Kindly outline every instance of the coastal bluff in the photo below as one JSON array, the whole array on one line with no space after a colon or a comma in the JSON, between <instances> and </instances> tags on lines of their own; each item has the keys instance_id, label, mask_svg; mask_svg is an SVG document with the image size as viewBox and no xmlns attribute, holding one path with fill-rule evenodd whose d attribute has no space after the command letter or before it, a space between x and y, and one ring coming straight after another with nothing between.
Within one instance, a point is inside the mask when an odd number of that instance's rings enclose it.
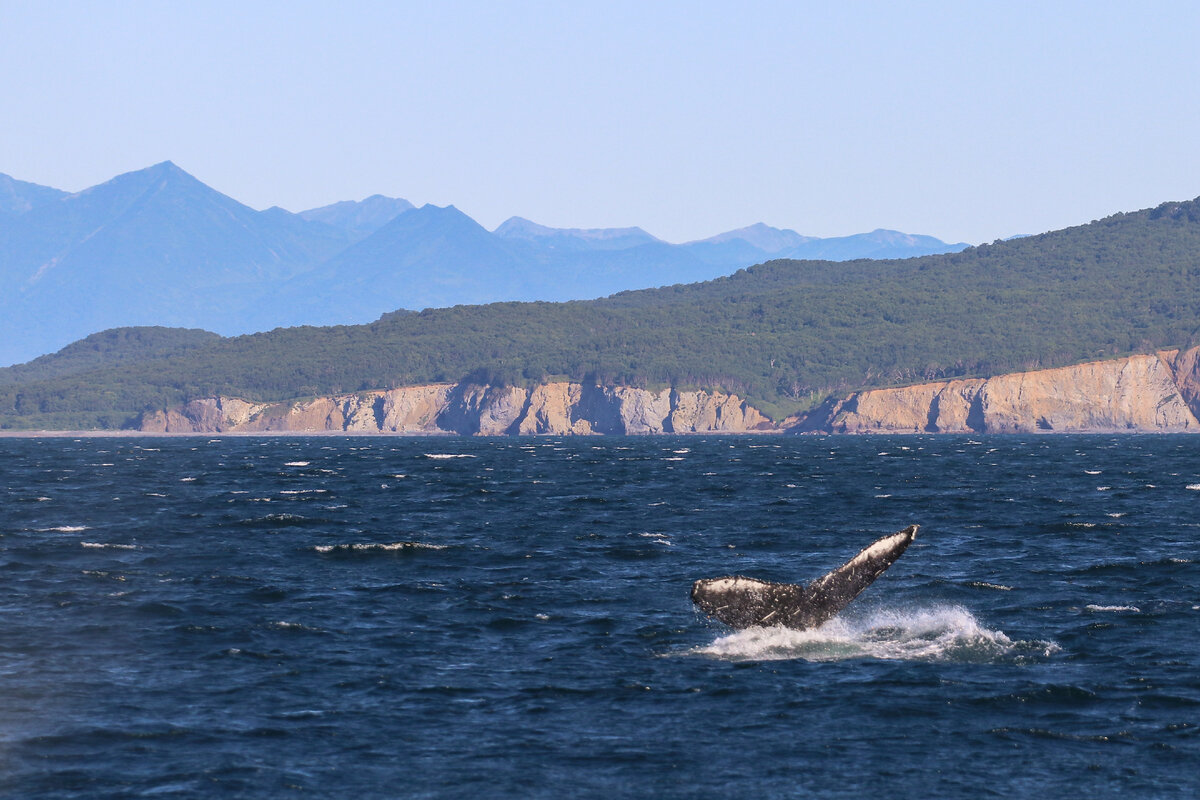
<instances>
[{"instance_id":1,"label":"coastal bluff","mask_svg":"<svg viewBox=\"0 0 1200 800\"><path fill-rule=\"evenodd\" d=\"M196 433L343 432L424 435L552 435L702 433L901 433L1200 432L1200 346L1042 370L861 391L829 398L817 408L777 424L736 395L715 391L687 391L553 382L531 387L442 383L272 403L256 403L233 397L197 398L178 408L144 412L137 427L145 432Z\"/></svg>"},{"instance_id":2,"label":"coastal bluff","mask_svg":"<svg viewBox=\"0 0 1200 800\"><path fill-rule=\"evenodd\" d=\"M1065 367L1007 374L984 379L951 380L893 388L860 391L839 399L831 399L809 415L786 421L784 425L798 432L881 433L1200 432L1200 347L1183 351L1169 350Z\"/></svg>"},{"instance_id":3,"label":"coastal bluff","mask_svg":"<svg viewBox=\"0 0 1200 800\"><path fill-rule=\"evenodd\" d=\"M343 432L423 435L442 434L477 435L722 433L765 432L777 430L769 419L735 395L703 391L652 390L626 387L603 387L555 381L529 389L471 384L433 384L276 403L255 403L230 397L196 399L179 408L143 413L139 426L141 431L170 433Z\"/></svg>"}]
</instances>

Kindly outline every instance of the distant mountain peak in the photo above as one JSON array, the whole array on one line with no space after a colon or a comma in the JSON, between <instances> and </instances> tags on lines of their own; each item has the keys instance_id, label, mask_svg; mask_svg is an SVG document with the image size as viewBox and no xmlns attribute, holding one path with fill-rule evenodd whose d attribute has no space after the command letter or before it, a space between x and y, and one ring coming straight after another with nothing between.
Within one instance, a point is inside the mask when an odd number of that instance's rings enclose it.
<instances>
[{"instance_id":1,"label":"distant mountain peak","mask_svg":"<svg viewBox=\"0 0 1200 800\"><path fill-rule=\"evenodd\" d=\"M20 215L34 208L54 201L66 196L69 193L53 188L19 180L0 172L0 217Z\"/></svg>"},{"instance_id":2,"label":"distant mountain peak","mask_svg":"<svg viewBox=\"0 0 1200 800\"><path fill-rule=\"evenodd\" d=\"M412 209L412 213L405 215L413 218L422 217L433 219L449 219L458 220L463 219L470 220L474 223L473 219L452 204L444 206L438 206L431 203L427 203L423 205Z\"/></svg>"},{"instance_id":3,"label":"distant mountain peak","mask_svg":"<svg viewBox=\"0 0 1200 800\"><path fill-rule=\"evenodd\" d=\"M164 161L150 166L120 174L105 182L85 189L70 196L71 199L79 198L112 192L131 193L136 194L158 188L175 187L193 190L200 190L224 198L233 204L237 202L206 185L171 161Z\"/></svg>"},{"instance_id":4,"label":"distant mountain peak","mask_svg":"<svg viewBox=\"0 0 1200 800\"><path fill-rule=\"evenodd\" d=\"M585 250L622 250L662 242L639 227L607 228L555 228L539 224L522 217L515 216L508 219L494 230L493 234L500 238L512 241L521 241L554 249Z\"/></svg>"},{"instance_id":5,"label":"distant mountain peak","mask_svg":"<svg viewBox=\"0 0 1200 800\"><path fill-rule=\"evenodd\" d=\"M585 239L600 240L634 236L643 237L650 241L660 241L640 227L604 228L555 228L539 224L519 216L512 216L493 231L497 235L507 238L537 238L563 236Z\"/></svg>"},{"instance_id":6,"label":"distant mountain peak","mask_svg":"<svg viewBox=\"0 0 1200 800\"><path fill-rule=\"evenodd\" d=\"M170 160L166 160L136 171L127 174L135 175L140 174L159 179L179 179L201 183L197 178L186 171Z\"/></svg>"},{"instance_id":7,"label":"distant mountain peak","mask_svg":"<svg viewBox=\"0 0 1200 800\"><path fill-rule=\"evenodd\" d=\"M814 240L814 238L802 235L793 230L775 228L760 222L745 227L725 232L696 243L720 244L738 240L743 241L769 254L778 253Z\"/></svg>"},{"instance_id":8,"label":"distant mountain peak","mask_svg":"<svg viewBox=\"0 0 1200 800\"><path fill-rule=\"evenodd\" d=\"M374 194L360 201L341 201L329 205L300 212L298 216L307 220L321 222L343 230L351 237L352 241L360 241L392 221L400 215L413 209L414 205L405 199L389 197L381 194Z\"/></svg>"}]
</instances>

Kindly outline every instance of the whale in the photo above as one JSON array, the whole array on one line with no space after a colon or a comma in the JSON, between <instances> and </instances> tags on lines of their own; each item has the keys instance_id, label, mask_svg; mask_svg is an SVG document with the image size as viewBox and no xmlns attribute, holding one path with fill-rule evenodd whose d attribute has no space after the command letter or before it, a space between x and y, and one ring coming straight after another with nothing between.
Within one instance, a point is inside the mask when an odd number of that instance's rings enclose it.
<instances>
[{"instance_id":1,"label":"whale","mask_svg":"<svg viewBox=\"0 0 1200 800\"><path fill-rule=\"evenodd\" d=\"M806 585L770 582L738 575L696 580L692 586L691 599L704 613L734 628L741 629L756 626L783 626L800 630L818 627L836 615L886 571L905 551L915 538L919 525L911 525L903 530L878 539L863 549L843 565Z\"/></svg>"}]
</instances>

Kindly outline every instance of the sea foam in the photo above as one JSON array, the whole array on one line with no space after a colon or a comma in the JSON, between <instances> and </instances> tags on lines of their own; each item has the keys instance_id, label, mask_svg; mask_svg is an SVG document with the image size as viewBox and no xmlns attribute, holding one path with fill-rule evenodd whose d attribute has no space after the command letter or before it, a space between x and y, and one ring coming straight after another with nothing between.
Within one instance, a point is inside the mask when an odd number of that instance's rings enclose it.
<instances>
[{"instance_id":1,"label":"sea foam","mask_svg":"<svg viewBox=\"0 0 1200 800\"><path fill-rule=\"evenodd\" d=\"M983 627L968 610L958 606L912 609L884 609L856 618L836 617L817 629L797 630L779 626L749 628L719 637L711 643L688 651L693 654L735 661L761 661L799 659L818 662L857 659L872 659L985 663L1034 656L1048 656L1059 649L1053 642L1015 642L1002 632Z\"/></svg>"},{"instance_id":2,"label":"sea foam","mask_svg":"<svg viewBox=\"0 0 1200 800\"><path fill-rule=\"evenodd\" d=\"M447 546L410 541L391 543L351 543L328 545L317 545L313 548L316 552L323 553L385 551L422 550L442 550Z\"/></svg>"}]
</instances>

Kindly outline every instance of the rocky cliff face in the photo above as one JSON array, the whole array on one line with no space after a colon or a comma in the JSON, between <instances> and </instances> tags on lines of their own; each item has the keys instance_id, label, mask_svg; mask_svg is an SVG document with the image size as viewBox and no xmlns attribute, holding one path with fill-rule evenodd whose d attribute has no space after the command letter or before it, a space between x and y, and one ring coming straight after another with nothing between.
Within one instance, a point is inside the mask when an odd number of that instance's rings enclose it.
<instances>
[{"instance_id":1,"label":"rocky cliff face","mask_svg":"<svg viewBox=\"0 0 1200 800\"><path fill-rule=\"evenodd\" d=\"M516 434L635 434L773 431L777 429L766 417L735 396L716 392L635 389L630 387L599 387L562 382L539 385L531 391L518 387L499 387L471 384L439 384L283 403L257 404L226 397L195 400L183 407L144 414L139 429L150 432L195 433L246 432L317 432L334 431L388 433L493 435Z\"/></svg>"},{"instance_id":2,"label":"rocky cliff face","mask_svg":"<svg viewBox=\"0 0 1200 800\"><path fill-rule=\"evenodd\" d=\"M412 434L523 435L791 432L874 433L993 433L1148 431L1200 433L1200 347L1046 370L858 392L840 399L833 398L805 416L788 419L777 426L737 396L711 391L646 390L629 387L601 387L565 382L547 383L531 389L470 384L436 384L283 403L259 404L226 397L195 400L180 409L167 409L143 415L140 428L145 431L199 433L240 432L310 432L333 431Z\"/></svg>"},{"instance_id":3,"label":"rocky cliff face","mask_svg":"<svg viewBox=\"0 0 1200 800\"><path fill-rule=\"evenodd\" d=\"M959 380L859 392L827 406L818 414L797 422L797 429L846 433L911 433L915 432L990 433L1146 431L1151 432L1200 432L1200 380L1199 347L1184 352L1170 351L1061 368L997 376L989 379Z\"/></svg>"}]
</instances>

